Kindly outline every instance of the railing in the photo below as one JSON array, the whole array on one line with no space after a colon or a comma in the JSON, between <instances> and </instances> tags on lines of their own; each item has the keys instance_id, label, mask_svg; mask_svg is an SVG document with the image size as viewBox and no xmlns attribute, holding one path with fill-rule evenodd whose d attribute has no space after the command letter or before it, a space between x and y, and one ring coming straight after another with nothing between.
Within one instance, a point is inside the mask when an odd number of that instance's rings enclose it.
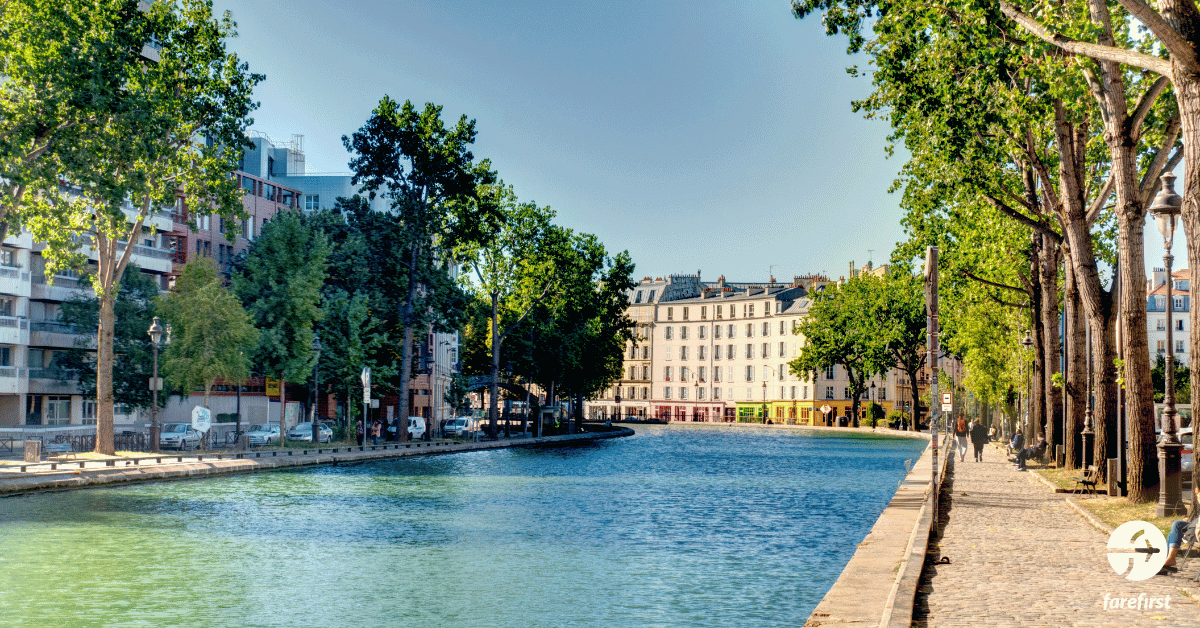
<instances>
[{"instance_id":1,"label":"railing","mask_svg":"<svg viewBox=\"0 0 1200 628\"><path fill-rule=\"evenodd\" d=\"M21 274L20 269L16 267L0 266L0 277L6 277L16 279L21 279Z\"/></svg>"},{"instance_id":2,"label":"railing","mask_svg":"<svg viewBox=\"0 0 1200 628\"><path fill-rule=\"evenodd\" d=\"M79 278L56 275L53 277L54 287L60 287L74 289L78 289L82 287ZM32 283L36 285L48 285L45 273L37 273L32 276Z\"/></svg>"}]
</instances>

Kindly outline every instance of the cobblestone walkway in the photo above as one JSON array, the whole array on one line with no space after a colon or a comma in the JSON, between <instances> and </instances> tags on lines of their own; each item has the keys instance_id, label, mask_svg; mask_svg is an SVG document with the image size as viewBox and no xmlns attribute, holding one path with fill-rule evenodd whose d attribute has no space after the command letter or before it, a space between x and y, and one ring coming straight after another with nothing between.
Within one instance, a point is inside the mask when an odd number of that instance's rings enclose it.
<instances>
[{"instance_id":1,"label":"cobblestone walkway","mask_svg":"<svg viewBox=\"0 0 1200 628\"><path fill-rule=\"evenodd\" d=\"M1137 583L1116 574L1106 559L1107 535L1096 529L1065 503L1063 494L1056 494L1029 473L1017 471L998 447L987 446L983 462L975 462L969 453L965 463L954 459L951 479L942 495L941 537L931 544L931 556L949 558L950 564L926 563L916 601L914 625L934 627L953 626L1064 627L1200 626L1200 606L1188 596L1200 596L1197 584L1181 576L1156 576ZM1170 595L1169 608L1147 610L1105 609L1105 594L1112 598L1161 598ZM1194 576L1200 560L1193 558L1188 565L1188 575Z\"/></svg>"}]
</instances>

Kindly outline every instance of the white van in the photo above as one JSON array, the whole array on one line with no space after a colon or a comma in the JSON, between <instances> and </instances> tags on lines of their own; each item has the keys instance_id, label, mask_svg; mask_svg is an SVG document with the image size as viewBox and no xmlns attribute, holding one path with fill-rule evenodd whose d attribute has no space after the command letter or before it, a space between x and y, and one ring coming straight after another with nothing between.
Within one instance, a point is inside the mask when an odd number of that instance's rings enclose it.
<instances>
[{"instance_id":1,"label":"white van","mask_svg":"<svg viewBox=\"0 0 1200 628\"><path fill-rule=\"evenodd\" d=\"M408 432L410 440L416 440L425 438L426 428L425 417L415 416L410 416L408 420Z\"/></svg>"},{"instance_id":2,"label":"white van","mask_svg":"<svg viewBox=\"0 0 1200 628\"><path fill-rule=\"evenodd\" d=\"M445 436L452 436L467 437L474 428L474 417L455 417L446 422L443 432Z\"/></svg>"}]
</instances>

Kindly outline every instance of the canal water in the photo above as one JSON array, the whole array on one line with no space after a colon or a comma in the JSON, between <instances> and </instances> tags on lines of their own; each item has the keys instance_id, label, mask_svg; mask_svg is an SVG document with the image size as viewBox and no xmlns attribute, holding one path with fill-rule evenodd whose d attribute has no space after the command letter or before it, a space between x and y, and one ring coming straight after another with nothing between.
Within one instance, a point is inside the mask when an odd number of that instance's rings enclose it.
<instances>
[{"instance_id":1,"label":"canal water","mask_svg":"<svg viewBox=\"0 0 1200 628\"><path fill-rule=\"evenodd\" d=\"M637 435L581 447L498 450L176 482L147 484L0 499L0 626L282 626L473 626L526 627L793 626L802 624L843 568L905 475L904 460L915 460L926 441L800 430L638 425Z\"/></svg>"}]
</instances>

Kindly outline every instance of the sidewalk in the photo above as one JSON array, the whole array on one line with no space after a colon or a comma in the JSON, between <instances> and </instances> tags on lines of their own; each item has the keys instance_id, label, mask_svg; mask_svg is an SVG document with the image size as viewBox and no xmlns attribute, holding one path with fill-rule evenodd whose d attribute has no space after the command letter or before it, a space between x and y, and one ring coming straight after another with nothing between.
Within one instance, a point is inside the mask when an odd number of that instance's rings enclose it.
<instances>
[{"instance_id":1,"label":"sidewalk","mask_svg":"<svg viewBox=\"0 0 1200 628\"><path fill-rule=\"evenodd\" d=\"M1056 494L1030 473L1017 471L1000 448L989 445L984 451L984 462L975 462L970 451L964 463L955 458L942 494L941 538L932 541L916 602L914 625L936 627L949 626L1078 627L1200 626L1200 588L1181 573L1135 582L1116 574L1107 562L1107 535L1091 525L1065 503L1064 494ZM1158 598L1170 595L1169 609L1139 610L1104 608L1106 593L1110 598ZM1200 558L1188 562L1187 576L1195 576ZM950 564L933 564L932 559L948 557Z\"/></svg>"}]
</instances>

